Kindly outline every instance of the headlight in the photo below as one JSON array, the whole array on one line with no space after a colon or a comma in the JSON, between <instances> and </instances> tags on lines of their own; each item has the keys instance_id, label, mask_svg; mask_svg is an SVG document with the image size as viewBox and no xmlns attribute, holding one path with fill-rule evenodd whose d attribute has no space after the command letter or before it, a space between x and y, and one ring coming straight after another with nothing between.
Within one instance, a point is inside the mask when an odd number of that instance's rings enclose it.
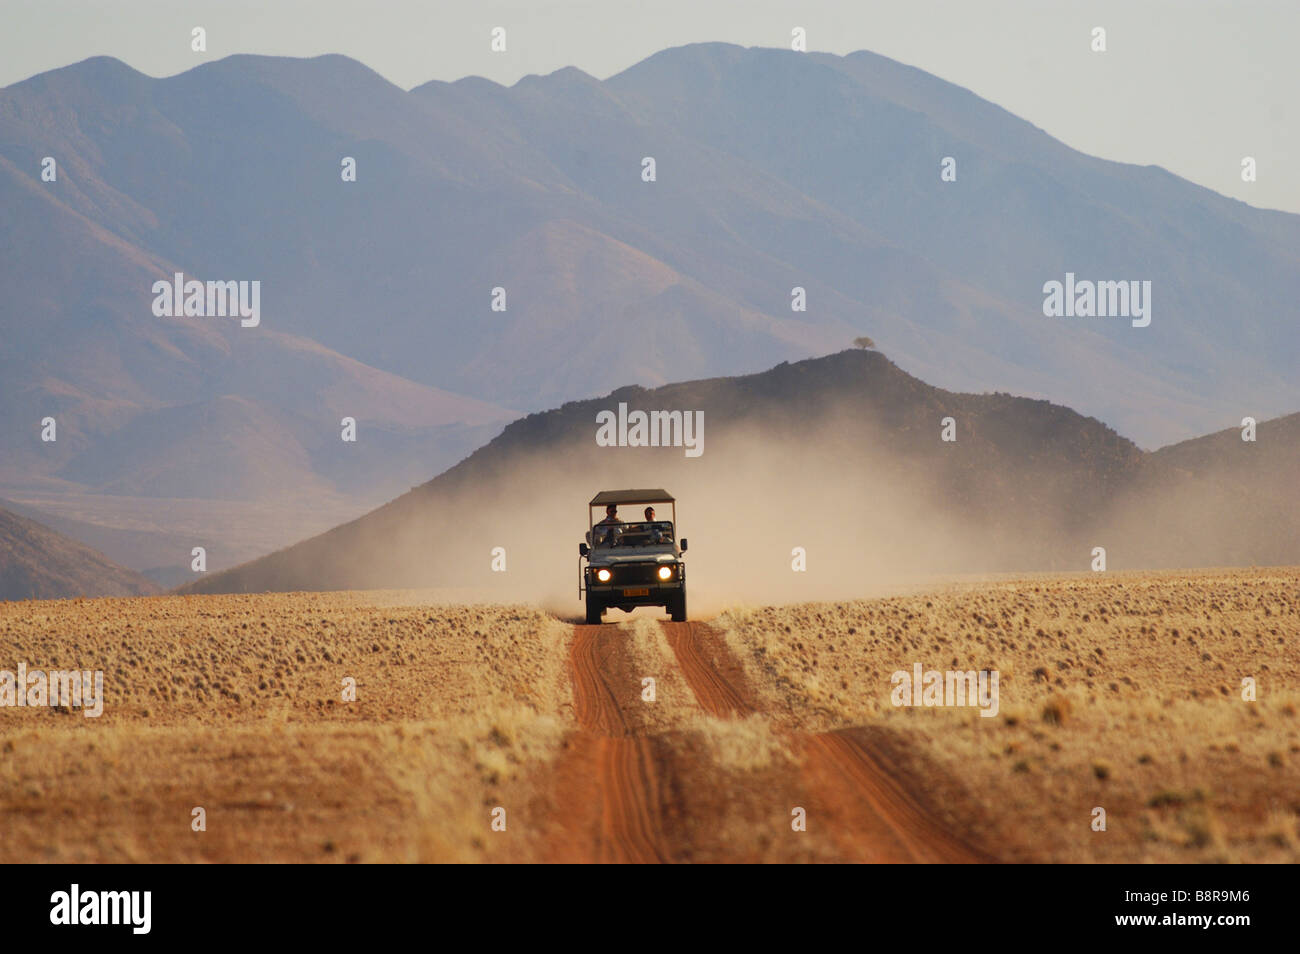
<instances>
[{"instance_id":1,"label":"headlight","mask_svg":"<svg viewBox=\"0 0 1300 954\"><path fill-rule=\"evenodd\" d=\"M596 571L596 577L599 582L609 582L612 575L610 570L605 568L601 568Z\"/></svg>"},{"instance_id":2,"label":"headlight","mask_svg":"<svg viewBox=\"0 0 1300 954\"><path fill-rule=\"evenodd\" d=\"M661 566L658 570L658 576L660 580L668 581L673 575L673 570L671 566Z\"/></svg>"}]
</instances>

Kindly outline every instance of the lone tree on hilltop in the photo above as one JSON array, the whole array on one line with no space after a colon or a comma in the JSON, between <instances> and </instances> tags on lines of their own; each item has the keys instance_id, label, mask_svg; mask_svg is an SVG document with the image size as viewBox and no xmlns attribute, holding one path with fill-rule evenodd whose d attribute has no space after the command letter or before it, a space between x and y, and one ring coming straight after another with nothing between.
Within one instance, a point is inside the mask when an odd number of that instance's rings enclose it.
<instances>
[{"instance_id":1,"label":"lone tree on hilltop","mask_svg":"<svg viewBox=\"0 0 1300 954\"><path fill-rule=\"evenodd\" d=\"M876 347L875 343L872 338L865 336L854 338L853 344L858 348L867 349L875 349Z\"/></svg>"}]
</instances>

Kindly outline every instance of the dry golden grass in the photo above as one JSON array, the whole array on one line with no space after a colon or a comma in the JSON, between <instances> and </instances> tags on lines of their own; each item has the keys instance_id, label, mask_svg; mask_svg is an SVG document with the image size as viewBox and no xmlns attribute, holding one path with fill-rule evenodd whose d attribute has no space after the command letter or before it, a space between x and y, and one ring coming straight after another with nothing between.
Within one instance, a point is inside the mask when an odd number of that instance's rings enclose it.
<instances>
[{"instance_id":1,"label":"dry golden grass","mask_svg":"<svg viewBox=\"0 0 1300 954\"><path fill-rule=\"evenodd\" d=\"M528 851L531 776L553 761L572 702L564 655L571 628L535 610L521 607L437 607L405 605L399 594L289 594L0 604L0 668L86 668L105 671L105 713L97 719L48 709L0 709L0 816L7 837L0 841L0 861L505 860ZM507 838L490 830L491 808L507 807ZM191 831L191 811L201 805L207 812L207 831ZM356 679L356 702L343 702L343 678Z\"/></svg>"},{"instance_id":2,"label":"dry golden grass","mask_svg":"<svg viewBox=\"0 0 1300 954\"><path fill-rule=\"evenodd\" d=\"M954 586L902 598L729 612L717 621L762 696L762 709L787 727L815 731L869 724L894 731L900 760L919 779L934 765L962 781L989 829L976 834L1015 859L1062 861L1299 861L1296 824L1300 811L1300 574L1293 569L1048 576ZM891 674L920 662L925 669L999 670L1000 713L987 719L971 708L896 708L891 702ZM1242 701L1242 677L1256 678L1258 702ZM1091 830L1094 806L1107 811L1107 831Z\"/></svg>"}]
</instances>

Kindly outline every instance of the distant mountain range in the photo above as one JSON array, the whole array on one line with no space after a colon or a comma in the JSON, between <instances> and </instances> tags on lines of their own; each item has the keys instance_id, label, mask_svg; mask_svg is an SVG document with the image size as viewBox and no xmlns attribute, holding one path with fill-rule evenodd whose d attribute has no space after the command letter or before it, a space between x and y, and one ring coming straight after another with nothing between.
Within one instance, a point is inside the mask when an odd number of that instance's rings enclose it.
<instances>
[{"instance_id":1,"label":"distant mountain range","mask_svg":"<svg viewBox=\"0 0 1300 954\"><path fill-rule=\"evenodd\" d=\"M173 532L182 500L222 512L188 533L242 559L250 545L227 508L282 503L318 513L361 512L456 463L518 415L624 386L736 375L836 351L866 333L906 372L953 391L998 390L1065 403L1150 447L1300 408L1300 216L1251 208L1159 170L1088 158L965 89L868 52L836 56L703 43L664 51L603 82L571 68L503 87L478 77L402 90L349 58L232 57L154 80L111 58L95 58L0 89L0 290L0 494L66 515L123 501L112 521L127 532ZM261 282L261 323L154 315L152 285L179 272L196 280ZM1151 281L1153 320L1045 317L1043 285L1070 273L1088 281ZM320 527L308 517L285 520L270 539L285 543ZM141 547L121 544L134 569L154 569ZM141 519L135 500L160 500L157 518ZM341 441L342 418L357 420L358 442ZM43 418L56 418L58 441L41 441ZM341 180L343 157L356 159L356 182ZM41 180L44 157L57 160L57 180ZM940 180L943 158L955 159L956 181ZM807 311L791 310L793 288L806 292ZM655 158L655 182L642 181L643 158ZM504 289L505 311L491 310L495 288Z\"/></svg>"},{"instance_id":2,"label":"distant mountain range","mask_svg":"<svg viewBox=\"0 0 1300 954\"><path fill-rule=\"evenodd\" d=\"M691 540L691 566L702 585L755 599L803 581L849 591L882 579L963 573L1090 570L1103 547L1106 569L1300 563L1300 512L1293 502L1300 414L1260 424L1253 444L1233 430L1150 454L1105 425L1059 405L1002 394L960 394L928 386L874 351L848 351L741 377L692 381L650 390L632 387L521 419L456 467L365 517L243 566L197 580L185 592L234 592L438 586L499 587L517 597L544 598L576 585L576 545L586 527L585 503L597 490L661 485L679 497L681 533ZM695 409L705 415L703 454L693 459L680 447L601 447L596 440L598 413L631 409ZM790 556L800 546L808 556L807 578L795 577ZM507 558L506 573L492 571L491 551L500 546Z\"/></svg>"},{"instance_id":3,"label":"distant mountain range","mask_svg":"<svg viewBox=\"0 0 1300 954\"><path fill-rule=\"evenodd\" d=\"M82 596L86 597L150 595L160 592L160 588L150 580L114 563L98 552L6 509L0 507L0 600L52 599Z\"/></svg>"}]
</instances>

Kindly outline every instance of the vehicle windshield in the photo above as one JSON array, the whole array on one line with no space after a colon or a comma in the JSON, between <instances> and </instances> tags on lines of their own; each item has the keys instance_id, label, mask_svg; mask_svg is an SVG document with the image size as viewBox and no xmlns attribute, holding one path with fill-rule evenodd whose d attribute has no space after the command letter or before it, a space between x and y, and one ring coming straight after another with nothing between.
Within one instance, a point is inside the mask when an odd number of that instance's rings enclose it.
<instances>
[{"instance_id":1,"label":"vehicle windshield","mask_svg":"<svg viewBox=\"0 0 1300 954\"><path fill-rule=\"evenodd\" d=\"M591 546L598 548L624 548L654 546L674 543L673 524L668 521L596 525L591 532L592 537Z\"/></svg>"}]
</instances>

